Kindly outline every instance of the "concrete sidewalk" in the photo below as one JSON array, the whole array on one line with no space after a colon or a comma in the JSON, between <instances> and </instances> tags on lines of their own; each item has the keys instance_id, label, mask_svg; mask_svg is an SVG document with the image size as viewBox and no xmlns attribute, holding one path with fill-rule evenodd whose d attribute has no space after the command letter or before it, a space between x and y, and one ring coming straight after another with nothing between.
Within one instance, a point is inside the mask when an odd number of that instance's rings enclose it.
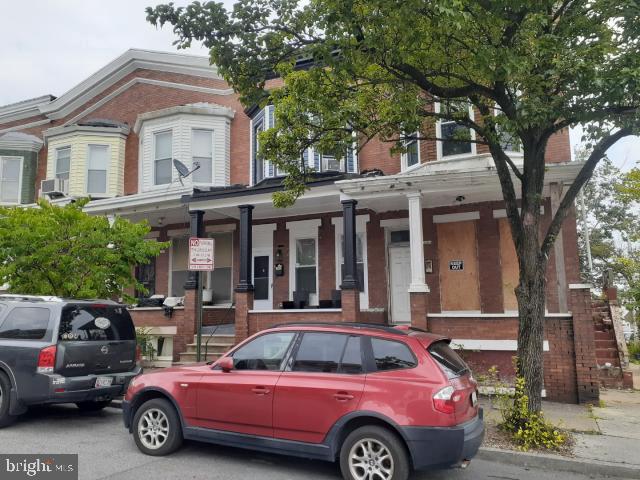
<instances>
[{"instance_id":1,"label":"concrete sidewalk","mask_svg":"<svg viewBox=\"0 0 640 480\"><path fill-rule=\"evenodd\" d=\"M543 411L547 419L559 426L573 432L575 443L573 450L573 459L556 455L525 454L521 461L534 465L537 459L542 463L547 462L554 456L559 464L564 460L569 471L592 470L599 473L618 474L624 473L627 478L640 478L640 391L601 390L601 406L570 405L552 402L543 402ZM488 424L496 424L501 420L499 410L492 406L490 399L484 398L481 401L485 409L485 417ZM499 453L492 449L486 449L494 456ZM587 465L580 466L579 462Z\"/></svg>"}]
</instances>

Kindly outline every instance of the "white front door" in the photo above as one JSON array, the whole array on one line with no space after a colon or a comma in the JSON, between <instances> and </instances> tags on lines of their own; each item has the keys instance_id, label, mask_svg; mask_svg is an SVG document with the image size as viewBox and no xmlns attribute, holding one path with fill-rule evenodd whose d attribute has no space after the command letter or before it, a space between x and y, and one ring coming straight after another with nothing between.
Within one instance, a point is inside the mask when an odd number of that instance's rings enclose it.
<instances>
[{"instance_id":1,"label":"white front door","mask_svg":"<svg viewBox=\"0 0 640 480\"><path fill-rule=\"evenodd\" d=\"M269 310L273 309L272 294L272 270L273 270L271 254L270 250L261 250L253 249L253 261L252 265L254 292L254 309L259 310Z\"/></svg>"},{"instance_id":2,"label":"white front door","mask_svg":"<svg viewBox=\"0 0 640 480\"><path fill-rule=\"evenodd\" d=\"M391 322L395 324L402 323L409 323L411 318L409 288L411 280L411 263L410 248L407 246L394 246L389 248L390 295L391 309Z\"/></svg>"}]
</instances>

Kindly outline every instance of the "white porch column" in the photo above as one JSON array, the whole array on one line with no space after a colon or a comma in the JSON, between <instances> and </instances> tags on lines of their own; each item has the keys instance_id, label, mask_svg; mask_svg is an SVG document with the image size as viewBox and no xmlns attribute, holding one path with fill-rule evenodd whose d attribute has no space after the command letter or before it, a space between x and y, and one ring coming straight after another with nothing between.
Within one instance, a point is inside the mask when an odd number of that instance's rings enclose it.
<instances>
[{"instance_id":1,"label":"white porch column","mask_svg":"<svg viewBox=\"0 0 640 480\"><path fill-rule=\"evenodd\" d=\"M406 194L408 201L408 207L410 235L411 275L411 282L409 288L409 292L424 293L429 292L425 276L422 215L421 196L421 192L412 192Z\"/></svg>"}]
</instances>

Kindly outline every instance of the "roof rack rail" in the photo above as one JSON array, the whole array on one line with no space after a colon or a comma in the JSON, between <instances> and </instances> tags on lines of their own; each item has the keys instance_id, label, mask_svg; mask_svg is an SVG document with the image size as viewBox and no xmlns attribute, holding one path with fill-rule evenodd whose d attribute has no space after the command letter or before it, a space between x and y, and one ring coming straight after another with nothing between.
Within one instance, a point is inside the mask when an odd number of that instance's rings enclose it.
<instances>
[{"instance_id":1,"label":"roof rack rail","mask_svg":"<svg viewBox=\"0 0 640 480\"><path fill-rule=\"evenodd\" d=\"M312 326L341 327L362 328L378 330L401 335L407 335L407 332L391 326L373 323L357 322L292 322L290 323L282 323L274 325L272 328L289 327Z\"/></svg>"},{"instance_id":2,"label":"roof rack rail","mask_svg":"<svg viewBox=\"0 0 640 480\"><path fill-rule=\"evenodd\" d=\"M63 302L62 298L55 296L46 296L32 295L10 294L0 294L0 299L4 300L13 301L30 301L53 302Z\"/></svg>"}]
</instances>

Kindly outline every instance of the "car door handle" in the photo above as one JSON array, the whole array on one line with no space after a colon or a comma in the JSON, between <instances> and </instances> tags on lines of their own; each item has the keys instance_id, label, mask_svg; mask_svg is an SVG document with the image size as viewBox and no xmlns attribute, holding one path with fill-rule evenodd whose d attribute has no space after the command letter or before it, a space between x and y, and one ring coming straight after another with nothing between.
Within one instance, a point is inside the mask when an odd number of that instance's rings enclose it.
<instances>
[{"instance_id":1,"label":"car door handle","mask_svg":"<svg viewBox=\"0 0 640 480\"><path fill-rule=\"evenodd\" d=\"M252 388L252 392L253 392L258 395L265 395L270 393L270 390L267 388L262 386L259 386Z\"/></svg>"},{"instance_id":2,"label":"car door handle","mask_svg":"<svg viewBox=\"0 0 640 480\"><path fill-rule=\"evenodd\" d=\"M341 391L334 394L334 398L338 401L345 402L354 398L355 397L347 392L345 392Z\"/></svg>"}]
</instances>

